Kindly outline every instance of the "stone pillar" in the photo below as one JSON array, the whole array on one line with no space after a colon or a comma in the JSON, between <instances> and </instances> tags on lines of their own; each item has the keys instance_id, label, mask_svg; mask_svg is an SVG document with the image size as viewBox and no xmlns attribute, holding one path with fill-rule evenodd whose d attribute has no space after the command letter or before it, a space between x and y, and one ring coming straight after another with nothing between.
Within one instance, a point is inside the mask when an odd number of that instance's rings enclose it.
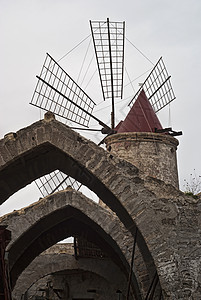
<instances>
[{"instance_id":1,"label":"stone pillar","mask_svg":"<svg viewBox=\"0 0 201 300\"><path fill-rule=\"evenodd\" d=\"M178 176L177 163L176 152L178 144L179 144L178 140L171 136L166 134L162 134L147 132L128 132L126 133L119 133L112 135L108 136L105 140L107 150L121 158L131 163L141 170L145 175L149 176L154 177L174 186L174 187L179 188Z\"/></svg>"}]
</instances>

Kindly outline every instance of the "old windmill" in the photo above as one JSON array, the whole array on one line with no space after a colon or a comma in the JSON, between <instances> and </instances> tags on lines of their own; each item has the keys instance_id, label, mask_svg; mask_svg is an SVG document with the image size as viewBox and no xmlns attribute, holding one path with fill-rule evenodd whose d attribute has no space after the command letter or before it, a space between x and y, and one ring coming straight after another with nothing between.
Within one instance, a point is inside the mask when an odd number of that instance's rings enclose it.
<instances>
[{"instance_id":1,"label":"old windmill","mask_svg":"<svg viewBox=\"0 0 201 300\"><path fill-rule=\"evenodd\" d=\"M94 120L100 125L100 129L103 134L114 134L118 131L119 125L115 126L115 102L117 98L123 98L123 92L124 65L125 33L125 22L112 22L108 19L105 21L90 21L90 25L93 42L103 96L104 100L110 99L111 103L111 125L106 124L94 115L93 110L96 104L86 93L58 63L48 53L47 55L40 74L38 80L32 99L30 103L35 106L46 111L50 111L55 114L66 120L70 120L72 124L79 124L79 129L94 130L89 127L90 118ZM175 99L175 96L170 81L170 77L161 57L145 81L132 99L129 104L131 108L143 90L154 112L158 112ZM73 179L58 171L54 172L38 179L36 183L43 196L65 188L69 185L78 190L81 185ZM154 128L155 132L166 132L172 135L177 135L182 133L175 132L170 128L163 129L161 128Z\"/></svg>"}]
</instances>

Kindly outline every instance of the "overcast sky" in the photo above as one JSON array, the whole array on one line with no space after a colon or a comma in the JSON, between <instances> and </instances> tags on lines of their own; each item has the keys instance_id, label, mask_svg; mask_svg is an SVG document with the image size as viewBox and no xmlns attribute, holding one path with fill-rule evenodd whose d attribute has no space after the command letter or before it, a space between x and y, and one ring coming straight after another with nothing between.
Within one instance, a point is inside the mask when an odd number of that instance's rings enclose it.
<instances>
[{"instance_id":1,"label":"overcast sky","mask_svg":"<svg viewBox=\"0 0 201 300\"><path fill-rule=\"evenodd\" d=\"M106 20L107 16L112 21L126 21L126 38L130 41L126 43L125 62L126 70L125 85L128 81L127 72L132 80L150 69L153 65L133 47L130 42L155 64L162 55L170 75L173 88L177 98L168 109L164 110L159 117L164 127L170 126L177 131L182 130L184 135L178 138L180 143L177 154L181 190L183 186L183 180L188 178L195 168L197 175L201 175L200 150L201 145L200 136L201 125L200 118L201 50L201 0L160 0L124 1L114 0L110 1L82 0L0 0L0 54L0 99L1 103L0 118L0 139L8 132L14 132L33 123L43 117L40 111L29 104L36 84L36 75L39 75L47 51L57 60L67 53L90 34L89 20ZM86 50L90 42L90 37L60 62L63 68L76 80L80 70ZM97 73L86 89L90 97L98 104L94 113L105 121L109 122L110 107L108 107L108 102L102 103L102 97ZM38 192L32 197L27 193L14 196L10 199L1 208L0 214L13 210L28 203L38 199ZM123 118L129 97L134 92L126 86L125 91L125 100L116 104L117 116L116 122ZM91 66L91 75L96 68L96 63L94 59ZM96 137L88 135L91 139L96 141ZM82 85L83 89L87 85L86 81ZM92 121L91 126L98 126ZM140 78L136 85L144 79Z\"/></svg>"}]
</instances>

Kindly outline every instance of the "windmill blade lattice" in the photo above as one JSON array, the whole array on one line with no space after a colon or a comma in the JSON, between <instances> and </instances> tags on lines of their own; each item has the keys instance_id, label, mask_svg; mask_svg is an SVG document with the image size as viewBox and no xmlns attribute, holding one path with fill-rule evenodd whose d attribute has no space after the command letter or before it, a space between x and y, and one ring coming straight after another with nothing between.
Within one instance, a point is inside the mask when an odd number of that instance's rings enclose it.
<instances>
[{"instance_id":1,"label":"windmill blade lattice","mask_svg":"<svg viewBox=\"0 0 201 300\"><path fill-rule=\"evenodd\" d=\"M31 104L44 110L49 111L61 117L86 127L88 127L90 117L96 120L105 129L106 133L114 132L109 127L96 117L92 115L92 113L95 103L76 83L60 66L48 53L47 55L39 77L37 75L38 81L32 99L30 103ZM35 182L41 193L44 197L57 191L63 190L70 185L73 189L80 190L81 184L69 176L64 175L61 171L57 170L36 180Z\"/></svg>"},{"instance_id":2,"label":"windmill blade lattice","mask_svg":"<svg viewBox=\"0 0 201 300\"><path fill-rule=\"evenodd\" d=\"M69 176L58 170L54 171L49 174L43 176L36 180L35 181L35 182L43 197L47 197L46 196L51 194L65 189L69 186L76 190L79 190L82 184L78 182L74 179Z\"/></svg>"},{"instance_id":3,"label":"windmill blade lattice","mask_svg":"<svg viewBox=\"0 0 201 300\"><path fill-rule=\"evenodd\" d=\"M123 78L124 56L124 46L125 26L125 22L110 22L108 18L107 21L90 21L90 23L93 40L96 56L101 83L103 95L104 99L111 98L122 98L123 90Z\"/></svg>"},{"instance_id":4,"label":"windmill blade lattice","mask_svg":"<svg viewBox=\"0 0 201 300\"><path fill-rule=\"evenodd\" d=\"M91 113L92 114L95 103L77 84L60 66L49 54L47 54L41 73L39 77L37 75L38 81L32 99L30 103L31 104L47 111L50 111L59 116L66 119L86 127L88 127Z\"/></svg>"},{"instance_id":5,"label":"windmill blade lattice","mask_svg":"<svg viewBox=\"0 0 201 300\"><path fill-rule=\"evenodd\" d=\"M140 93L143 89L155 112L157 112L174 100L176 98L173 90L171 84L170 80L171 76L168 73L163 61L161 57L151 72L133 98L129 104L129 106L132 106L135 101L138 97Z\"/></svg>"}]
</instances>

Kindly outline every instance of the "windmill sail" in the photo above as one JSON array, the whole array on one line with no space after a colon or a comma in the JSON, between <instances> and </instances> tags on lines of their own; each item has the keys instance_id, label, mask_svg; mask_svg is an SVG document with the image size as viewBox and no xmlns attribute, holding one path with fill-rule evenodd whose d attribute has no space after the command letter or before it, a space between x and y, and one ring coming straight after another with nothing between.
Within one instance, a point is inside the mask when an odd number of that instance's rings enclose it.
<instances>
[{"instance_id":1,"label":"windmill sail","mask_svg":"<svg viewBox=\"0 0 201 300\"><path fill-rule=\"evenodd\" d=\"M51 194L65 189L69 186L76 190L79 190L81 186L81 183L78 182L74 179L69 176L58 170L56 170L52 172L39 178L36 180L35 181L36 184L43 197L47 197L46 196Z\"/></svg>"},{"instance_id":2,"label":"windmill sail","mask_svg":"<svg viewBox=\"0 0 201 300\"><path fill-rule=\"evenodd\" d=\"M91 30L93 39L94 46L100 78L102 89L104 99L111 98L122 98L123 90L123 77L124 55L124 46L125 26L125 22L110 22L108 18L107 21L90 21Z\"/></svg>"},{"instance_id":3,"label":"windmill sail","mask_svg":"<svg viewBox=\"0 0 201 300\"><path fill-rule=\"evenodd\" d=\"M60 66L49 54L47 54L40 76L38 77L38 81L32 99L30 103L31 104L47 111L50 111L59 116L66 119L83 126L88 127L89 122L93 109L96 104L77 84Z\"/></svg>"},{"instance_id":4,"label":"windmill sail","mask_svg":"<svg viewBox=\"0 0 201 300\"><path fill-rule=\"evenodd\" d=\"M104 127L106 133L110 133L114 132L109 127L96 117L92 115L92 113L95 103L77 84L60 66L48 53L41 71L40 76L37 76L38 80L32 99L30 103L31 104L44 110L49 111L59 116L88 128L90 117L94 118L100 125ZM69 176L58 170L37 179L35 182L43 197L65 188L70 185L73 189L80 190L81 184Z\"/></svg>"},{"instance_id":5,"label":"windmill sail","mask_svg":"<svg viewBox=\"0 0 201 300\"><path fill-rule=\"evenodd\" d=\"M133 98L129 104L130 108L131 107L138 97L143 89L145 93L152 106L153 110L156 112L160 111L160 110L171 102L176 98L170 81L171 76L168 73L163 61L161 57L151 72Z\"/></svg>"}]
</instances>

